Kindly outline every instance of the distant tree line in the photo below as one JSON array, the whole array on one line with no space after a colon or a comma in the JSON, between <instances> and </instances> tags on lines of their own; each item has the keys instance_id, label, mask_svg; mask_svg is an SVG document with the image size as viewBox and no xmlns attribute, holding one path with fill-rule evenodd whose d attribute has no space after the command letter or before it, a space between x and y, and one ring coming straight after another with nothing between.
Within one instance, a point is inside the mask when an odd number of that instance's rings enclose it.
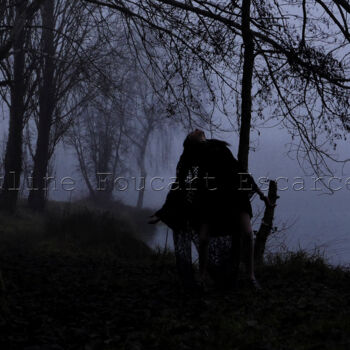
<instances>
[{"instance_id":1,"label":"distant tree line","mask_svg":"<svg viewBox=\"0 0 350 350\"><path fill-rule=\"evenodd\" d=\"M151 136L160 135L165 146L169 141L168 132L176 124L170 121L165 129L167 109L158 92L162 90L161 82L155 78L151 80L152 71L140 56L134 55L135 46L139 47L138 51L146 49L128 37L128 31L120 23L120 15L100 10L99 6L63 0L48 0L39 2L17 1L7 1L1 21L2 28L1 41L9 49L1 60L0 70L2 75L1 94L4 110L9 112L9 127L4 155L3 172L4 177L0 198L0 209L15 212L23 178L30 189L28 195L28 204L31 209L42 211L46 207L50 172L54 166L51 162L57 145L62 142L74 148L82 177L93 200L99 203L112 198L113 183L107 183L104 191L97 191L100 174L111 174L110 179L121 175L136 167L140 177L146 181L147 172L145 163ZM140 190L137 204L140 208L143 204L144 190ZM155 50L154 46L146 50Z\"/></svg>"}]
</instances>

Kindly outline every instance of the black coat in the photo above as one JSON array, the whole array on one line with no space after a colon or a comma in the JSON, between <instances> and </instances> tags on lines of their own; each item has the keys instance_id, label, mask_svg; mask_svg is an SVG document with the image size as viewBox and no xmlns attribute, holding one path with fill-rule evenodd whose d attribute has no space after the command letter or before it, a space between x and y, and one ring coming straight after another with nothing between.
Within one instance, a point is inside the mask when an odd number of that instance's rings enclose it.
<instances>
[{"instance_id":1,"label":"black coat","mask_svg":"<svg viewBox=\"0 0 350 350\"><path fill-rule=\"evenodd\" d=\"M257 189L257 185L252 177L244 171L240 164L232 154L226 142L214 139L210 139L187 147L181 156L176 169L176 180L168 194L165 203L162 208L155 213L163 222L173 229L183 229L188 222L195 229L203 222L215 225L216 228L221 228L225 230L235 224L240 212L247 212L252 218L252 210L250 202L250 198Z\"/></svg>"}]
</instances>

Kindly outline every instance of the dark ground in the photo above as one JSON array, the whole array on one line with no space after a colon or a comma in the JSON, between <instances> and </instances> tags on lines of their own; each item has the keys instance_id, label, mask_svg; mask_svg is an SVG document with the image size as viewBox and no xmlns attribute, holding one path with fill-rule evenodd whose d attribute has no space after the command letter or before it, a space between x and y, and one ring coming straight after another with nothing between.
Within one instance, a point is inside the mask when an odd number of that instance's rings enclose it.
<instances>
[{"instance_id":1,"label":"dark ground","mask_svg":"<svg viewBox=\"0 0 350 350\"><path fill-rule=\"evenodd\" d=\"M118 221L107 235L111 223L108 218L90 220L86 214L67 220L70 227L79 222L83 231L91 231L83 236L66 231L64 237L59 232L66 226L55 222L56 232L52 234L52 222L44 225L43 233L29 240L29 227L24 234L18 228L10 237L1 230L0 264L6 290L0 322L0 349L84 349L160 349L164 350L197 349L350 349L350 272L329 267L317 256L311 257L302 253L292 254L283 259L276 257L257 272L263 288L263 292L254 292L241 279L240 288L235 291L221 291L211 287L205 295L192 295L183 291L176 276L175 263L172 254L153 253L143 244L131 237L111 242L111 232L121 227ZM95 223L96 229L94 235L91 228ZM80 223L85 220L86 225Z\"/></svg>"}]
</instances>

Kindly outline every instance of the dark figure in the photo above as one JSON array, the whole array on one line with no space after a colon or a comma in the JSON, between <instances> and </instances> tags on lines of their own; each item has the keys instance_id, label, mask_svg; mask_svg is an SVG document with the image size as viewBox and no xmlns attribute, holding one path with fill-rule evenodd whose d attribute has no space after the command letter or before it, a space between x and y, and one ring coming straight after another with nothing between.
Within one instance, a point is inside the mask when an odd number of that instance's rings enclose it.
<instances>
[{"instance_id":1,"label":"dark figure","mask_svg":"<svg viewBox=\"0 0 350 350\"><path fill-rule=\"evenodd\" d=\"M203 131L197 129L186 137L184 144L184 150L178 163L176 172L177 180L173 185L162 208L153 215L149 223L155 223L161 220L174 230L174 237L175 249L180 235L186 241L191 239L185 236L191 229L198 233L199 272L201 284L205 281L207 272L210 237L229 235L232 237L233 258L231 262L237 269L239 262L239 249L240 235L242 235L244 244L248 250L246 265L251 282L255 287L259 287L254 274L254 242L251 224L252 210L249 198L256 192L265 203L269 204L267 197L262 193L251 176L244 171L229 149L226 142L214 139L206 139ZM187 251L191 246L187 245ZM234 232L238 228L239 232Z\"/></svg>"}]
</instances>

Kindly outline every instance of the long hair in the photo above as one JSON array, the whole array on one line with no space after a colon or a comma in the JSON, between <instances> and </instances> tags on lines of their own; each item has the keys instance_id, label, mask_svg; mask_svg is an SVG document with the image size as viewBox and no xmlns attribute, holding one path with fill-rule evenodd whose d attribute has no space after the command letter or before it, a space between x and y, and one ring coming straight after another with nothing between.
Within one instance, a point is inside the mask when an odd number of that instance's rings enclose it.
<instances>
[{"instance_id":1,"label":"long hair","mask_svg":"<svg viewBox=\"0 0 350 350\"><path fill-rule=\"evenodd\" d=\"M199 141L192 137L191 134L188 134L185 139L183 143L183 151L178 162L176 170L176 175L180 184L184 185L184 182L187 175L193 164L199 159L201 152L204 152L203 146L206 141Z\"/></svg>"},{"instance_id":2,"label":"long hair","mask_svg":"<svg viewBox=\"0 0 350 350\"><path fill-rule=\"evenodd\" d=\"M222 140L214 139L207 139L204 141L199 141L188 134L183 143L183 152L180 157L179 161L177 165L176 172L177 180L182 188L185 188L185 181L187 176L193 165L200 165L200 171L202 166L206 167L207 155L212 152L216 149L221 149L231 145L227 142Z\"/></svg>"}]
</instances>

